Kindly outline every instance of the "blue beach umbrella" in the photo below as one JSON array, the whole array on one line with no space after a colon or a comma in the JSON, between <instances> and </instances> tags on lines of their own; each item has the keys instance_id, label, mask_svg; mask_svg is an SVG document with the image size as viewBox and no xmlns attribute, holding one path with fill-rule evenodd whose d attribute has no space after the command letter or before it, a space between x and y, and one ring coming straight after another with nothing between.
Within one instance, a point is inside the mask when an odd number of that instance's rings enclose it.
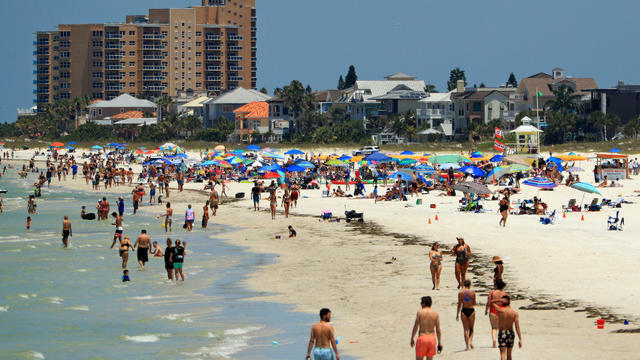
<instances>
[{"instance_id":1,"label":"blue beach umbrella","mask_svg":"<svg viewBox=\"0 0 640 360\"><path fill-rule=\"evenodd\" d=\"M92 145L92 149L102 150L103 148L103 147L98 145L94 145L93 147Z\"/></svg>"},{"instance_id":2,"label":"blue beach umbrella","mask_svg":"<svg viewBox=\"0 0 640 360\"><path fill-rule=\"evenodd\" d=\"M380 152L375 152L363 158L363 160L367 161L386 162L392 161L392 158Z\"/></svg>"},{"instance_id":3,"label":"blue beach umbrella","mask_svg":"<svg viewBox=\"0 0 640 360\"><path fill-rule=\"evenodd\" d=\"M401 155L415 155L415 153L411 151L407 151L409 150L401 152Z\"/></svg>"},{"instance_id":4,"label":"blue beach umbrella","mask_svg":"<svg viewBox=\"0 0 640 360\"><path fill-rule=\"evenodd\" d=\"M613 153L617 153L621 152L621 150L617 148L611 148L609 152Z\"/></svg>"},{"instance_id":5,"label":"blue beach umbrella","mask_svg":"<svg viewBox=\"0 0 640 360\"><path fill-rule=\"evenodd\" d=\"M488 161L493 162L501 162L504 157L503 155L499 155L499 154L494 156Z\"/></svg>"},{"instance_id":6,"label":"blue beach umbrella","mask_svg":"<svg viewBox=\"0 0 640 360\"><path fill-rule=\"evenodd\" d=\"M479 168L475 166L462 166L458 171L477 177L485 176L486 172Z\"/></svg>"},{"instance_id":7,"label":"blue beach umbrella","mask_svg":"<svg viewBox=\"0 0 640 360\"><path fill-rule=\"evenodd\" d=\"M304 171L307 169L301 166L296 165L292 165L286 168L287 173L288 172L299 172Z\"/></svg>"},{"instance_id":8,"label":"blue beach umbrella","mask_svg":"<svg viewBox=\"0 0 640 360\"><path fill-rule=\"evenodd\" d=\"M314 164L308 161L304 160L301 160L294 163L294 165L295 165L306 168L314 168L315 166Z\"/></svg>"},{"instance_id":9,"label":"blue beach umbrella","mask_svg":"<svg viewBox=\"0 0 640 360\"><path fill-rule=\"evenodd\" d=\"M292 149L284 153L287 155L300 155L304 154L304 152L300 150L296 149Z\"/></svg>"},{"instance_id":10,"label":"blue beach umbrella","mask_svg":"<svg viewBox=\"0 0 640 360\"><path fill-rule=\"evenodd\" d=\"M352 157L347 155L342 155L344 156L339 157L338 160L343 161L347 161L351 159L352 159Z\"/></svg>"},{"instance_id":11,"label":"blue beach umbrella","mask_svg":"<svg viewBox=\"0 0 640 360\"><path fill-rule=\"evenodd\" d=\"M70 150L75 150L74 147L70 146L66 146L64 147Z\"/></svg>"},{"instance_id":12,"label":"blue beach umbrella","mask_svg":"<svg viewBox=\"0 0 640 360\"><path fill-rule=\"evenodd\" d=\"M551 189L556 187L557 185L549 179L541 177L533 177L535 178L528 179L523 182L523 184L530 186L536 187L540 189Z\"/></svg>"},{"instance_id":13,"label":"blue beach umbrella","mask_svg":"<svg viewBox=\"0 0 640 360\"><path fill-rule=\"evenodd\" d=\"M440 169L444 170L453 169L459 169L460 167L458 164L454 163L445 163L441 165L440 164Z\"/></svg>"},{"instance_id":14,"label":"blue beach umbrella","mask_svg":"<svg viewBox=\"0 0 640 360\"><path fill-rule=\"evenodd\" d=\"M71 145L75 145L78 143L74 141L70 141L72 142L69 142L66 144Z\"/></svg>"},{"instance_id":15,"label":"blue beach umbrella","mask_svg":"<svg viewBox=\"0 0 640 360\"><path fill-rule=\"evenodd\" d=\"M406 181L410 181L413 180L413 176L407 174L403 172L398 171L388 176L388 178L398 179L396 178L401 175L401 179Z\"/></svg>"},{"instance_id":16,"label":"blue beach umbrella","mask_svg":"<svg viewBox=\"0 0 640 360\"><path fill-rule=\"evenodd\" d=\"M252 151L258 151L262 149L260 146L254 145L250 145L246 147L245 150Z\"/></svg>"}]
</instances>

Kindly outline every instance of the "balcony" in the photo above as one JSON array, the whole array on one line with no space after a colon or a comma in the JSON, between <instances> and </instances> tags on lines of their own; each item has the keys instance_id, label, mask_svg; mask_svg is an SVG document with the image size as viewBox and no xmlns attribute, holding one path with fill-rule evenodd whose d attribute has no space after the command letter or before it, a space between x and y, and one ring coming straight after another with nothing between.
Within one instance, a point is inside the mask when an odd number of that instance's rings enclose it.
<instances>
[{"instance_id":1,"label":"balcony","mask_svg":"<svg viewBox=\"0 0 640 360\"><path fill-rule=\"evenodd\" d=\"M237 76L228 76L228 81L242 81L243 79L243 77Z\"/></svg>"},{"instance_id":2,"label":"balcony","mask_svg":"<svg viewBox=\"0 0 640 360\"><path fill-rule=\"evenodd\" d=\"M111 54L110 55L106 55L103 57L107 60L119 60L123 58L123 55L119 54L115 55Z\"/></svg>"},{"instance_id":3,"label":"balcony","mask_svg":"<svg viewBox=\"0 0 640 360\"><path fill-rule=\"evenodd\" d=\"M143 76L143 80L148 81L163 81L167 79L163 76Z\"/></svg>"},{"instance_id":4,"label":"balcony","mask_svg":"<svg viewBox=\"0 0 640 360\"><path fill-rule=\"evenodd\" d=\"M119 75L117 76L106 76L104 77L105 81L119 81L123 79L123 76Z\"/></svg>"},{"instance_id":5,"label":"balcony","mask_svg":"<svg viewBox=\"0 0 640 360\"><path fill-rule=\"evenodd\" d=\"M257 31L257 27L251 27L251 32L256 32Z\"/></svg>"},{"instance_id":6,"label":"balcony","mask_svg":"<svg viewBox=\"0 0 640 360\"><path fill-rule=\"evenodd\" d=\"M239 51L243 50L243 46L233 45L235 46L227 46L227 50L230 51Z\"/></svg>"},{"instance_id":7,"label":"balcony","mask_svg":"<svg viewBox=\"0 0 640 360\"><path fill-rule=\"evenodd\" d=\"M144 55L143 58L143 60L164 60L165 58L165 56L163 55Z\"/></svg>"},{"instance_id":8,"label":"balcony","mask_svg":"<svg viewBox=\"0 0 640 360\"><path fill-rule=\"evenodd\" d=\"M122 49L123 47L122 45L118 44L107 44L103 47L108 50L112 49L115 50Z\"/></svg>"},{"instance_id":9,"label":"balcony","mask_svg":"<svg viewBox=\"0 0 640 360\"><path fill-rule=\"evenodd\" d=\"M147 91L164 91L166 87L164 86L144 86L143 89Z\"/></svg>"},{"instance_id":10,"label":"balcony","mask_svg":"<svg viewBox=\"0 0 640 360\"><path fill-rule=\"evenodd\" d=\"M243 40L243 36L232 34L228 34L227 39L230 41L241 41Z\"/></svg>"},{"instance_id":11,"label":"balcony","mask_svg":"<svg viewBox=\"0 0 640 360\"><path fill-rule=\"evenodd\" d=\"M207 76L206 79L206 81L221 81L221 77L219 76Z\"/></svg>"},{"instance_id":12,"label":"balcony","mask_svg":"<svg viewBox=\"0 0 640 360\"><path fill-rule=\"evenodd\" d=\"M143 70L148 71L158 71L163 70L167 67L160 65L162 66L149 66L145 65L144 67L143 65Z\"/></svg>"},{"instance_id":13,"label":"balcony","mask_svg":"<svg viewBox=\"0 0 640 360\"><path fill-rule=\"evenodd\" d=\"M123 66L121 65L105 65L105 70L122 70L123 68Z\"/></svg>"},{"instance_id":14,"label":"balcony","mask_svg":"<svg viewBox=\"0 0 640 360\"><path fill-rule=\"evenodd\" d=\"M206 59L206 61L220 61L221 59L221 57L219 56L207 56Z\"/></svg>"},{"instance_id":15,"label":"balcony","mask_svg":"<svg viewBox=\"0 0 640 360\"><path fill-rule=\"evenodd\" d=\"M228 66L228 70L231 71L242 71L243 69L243 67L241 66Z\"/></svg>"},{"instance_id":16,"label":"balcony","mask_svg":"<svg viewBox=\"0 0 640 360\"><path fill-rule=\"evenodd\" d=\"M165 49L165 46L163 45L143 45L143 50L161 50Z\"/></svg>"},{"instance_id":17,"label":"balcony","mask_svg":"<svg viewBox=\"0 0 640 360\"><path fill-rule=\"evenodd\" d=\"M121 91L123 87L120 86L108 85L109 86L105 86L105 90L108 91Z\"/></svg>"},{"instance_id":18,"label":"balcony","mask_svg":"<svg viewBox=\"0 0 640 360\"><path fill-rule=\"evenodd\" d=\"M105 33L105 39L121 39L122 37L123 36L119 33Z\"/></svg>"},{"instance_id":19,"label":"balcony","mask_svg":"<svg viewBox=\"0 0 640 360\"><path fill-rule=\"evenodd\" d=\"M143 39L147 40L151 40L155 39L157 40L164 39L165 37L164 35L160 34L144 34L143 37Z\"/></svg>"},{"instance_id":20,"label":"balcony","mask_svg":"<svg viewBox=\"0 0 640 360\"><path fill-rule=\"evenodd\" d=\"M221 40L221 36L219 35L214 35L208 34L205 36L205 40L213 41L217 41Z\"/></svg>"},{"instance_id":21,"label":"balcony","mask_svg":"<svg viewBox=\"0 0 640 360\"><path fill-rule=\"evenodd\" d=\"M243 59L243 57L242 56L228 55L227 58L228 61L242 61Z\"/></svg>"},{"instance_id":22,"label":"balcony","mask_svg":"<svg viewBox=\"0 0 640 360\"><path fill-rule=\"evenodd\" d=\"M207 86L206 89L208 91L220 91L221 89L221 87L219 86Z\"/></svg>"},{"instance_id":23,"label":"balcony","mask_svg":"<svg viewBox=\"0 0 640 360\"><path fill-rule=\"evenodd\" d=\"M211 72L216 72L221 70L221 67L219 66L207 66L206 69L206 71Z\"/></svg>"},{"instance_id":24,"label":"balcony","mask_svg":"<svg viewBox=\"0 0 640 360\"><path fill-rule=\"evenodd\" d=\"M209 45L204 48L208 51L219 51L221 50L221 46L215 45Z\"/></svg>"},{"instance_id":25,"label":"balcony","mask_svg":"<svg viewBox=\"0 0 640 360\"><path fill-rule=\"evenodd\" d=\"M448 110L436 109L417 109L416 112L417 117L427 119L434 119L451 118L452 114Z\"/></svg>"}]
</instances>

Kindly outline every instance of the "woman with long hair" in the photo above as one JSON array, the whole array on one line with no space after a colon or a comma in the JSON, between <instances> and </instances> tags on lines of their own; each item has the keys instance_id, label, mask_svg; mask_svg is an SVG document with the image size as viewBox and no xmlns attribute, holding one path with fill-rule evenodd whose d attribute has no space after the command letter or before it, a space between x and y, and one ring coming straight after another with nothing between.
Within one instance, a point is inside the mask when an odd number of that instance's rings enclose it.
<instances>
[{"instance_id":1,"label":"woman with long hair","mask_svg":"<svg viewBox=\"0 0 640 360\"><path fill-rule=\"evenodd\" d=\"M440 275L442 270L442 253L439 249L439 243L435 242L432 246L429 252L430 265L429 267L431 272L433 287L432 289L439 290L440 279Z\"/></svg>"},{"instance_id":2,"label":"woman with long hair","mask_svg":"<svg viewBox=\"0 0 640 360\"><path fill-rule=\"evenodd\" d=\"M458 288L459 290L462 286L466 277L466 273L468 268L471 251L469 245L465 243L464 239L461 237L457 237L458 242L452 249L452 255L456 256L455 265L455 273L456 279L458 283Z\"/></svg>"}]
</instances>

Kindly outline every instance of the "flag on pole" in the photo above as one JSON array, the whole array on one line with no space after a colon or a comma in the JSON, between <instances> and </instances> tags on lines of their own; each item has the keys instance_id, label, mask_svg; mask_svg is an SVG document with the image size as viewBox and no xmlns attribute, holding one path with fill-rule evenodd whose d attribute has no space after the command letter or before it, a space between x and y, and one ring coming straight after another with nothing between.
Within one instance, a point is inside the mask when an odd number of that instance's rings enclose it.
<instances>
[{"instance_id":1,"label":"flag on pole","mask_svg":"<svg viewBox=\"0 0 640 360\"><path fill-rule=\"evenodd\" d=\"M542 97L543 95L543 93L538 90L537 93L537 97Z\"/></svg>"},{"instance_id":2,"label":"flag on pole","mask_svg":"<svg viewBox=\"0 0 640 360\"><path fill-rule=\"evenodd\" d=\"M505 145L506 144L502 143L496 139L494 139L494 149L498 150L496 151L504 152L505 150Z\"/></svg>"},{"instance_id":3,"label":"flag on pole","mask_svg":"<svg viewBox=\"0 0 640 360\"><path fill-rule=\"evenodd\" d=\"M501 129L497 127L495 127L495 131L494 136L495 138L502 139L503 137L503 133Z\"/></svg>"}]
</instances>

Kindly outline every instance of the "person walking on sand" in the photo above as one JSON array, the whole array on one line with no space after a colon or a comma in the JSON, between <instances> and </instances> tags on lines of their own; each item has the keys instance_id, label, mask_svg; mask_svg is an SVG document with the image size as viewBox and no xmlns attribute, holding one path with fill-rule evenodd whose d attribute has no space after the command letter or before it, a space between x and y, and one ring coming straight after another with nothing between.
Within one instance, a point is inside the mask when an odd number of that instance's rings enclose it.
<instances>
[{"instance_id":1,"label":"person walking on sand","mask_svg":"<svg viewBox=\"0 0 640 360\"><path fill-rule=\"evenodd\" d=\"M185 224L188 231L191 232L192 230L193 224L195 217L195 213L193 209L191 204L188 204L188 208L185 212Z\"/></svg>"},{"instance_id":2,"label":"person walking on sand","mask_svg":"<svg viewBox=\"0 0 640 360\"><path fill-rule=\"evenodd\" d=\"M499 205L499 211L502 216L501 220L499 222L499 226L501 225L506 228L506 223L508 215L509 207L509 199L505 196L500 200Z\"/></svg>"},{"instance_id":3,"label":"person walking on sand","mask_svg":"<svg viewBox=\"0 0 640 360\"><path fill-rule=\"evenodd\" d=\"M289 214L289 210L291 201L290 196L289 190L285 188L283 197L282 198L282 204L284 208L285 212L285 218L288 218Z\"/></svg>"},{"instance_id":4,"label":"person walking on sand","mask_svg":"<svg viewBox=\"0 0 640 360\"><path fill-rule=\"evenodd\" d=\"M147 234L146 230L143 229L137 239L133 246L133 250L136 250L137 246L137 258L142 270L146 269L145 268L145 263L149 261L148 258L148 254L150 251L150 247L151 243L150 238Z\"/></svg>"},{"instance_id":5,"label":"person walking on sand","mask_svg":"<svg viewBox=\"0 0 640 360\"><path fill-rule=\"evenodd\" d=\"M476 293L470 289L471 285L471 280L464 280L464 286L458 294L458 302L456 316L456 322L461 318L462 322L466 347L467 351L474 348L473 343L473 339L475 316L474 306L476 303Z\"/></svg>"},{"instance_id":6,"label":"person walking on sand","mask_svg":"<svg viewBox=\"0 0 640 360\"><path fill-rule=\"evenodd\" d=\"M209 202L208 199L203 207L202 227L204 230L205 228L206 230L209 219Z\"/></svg>"},{"instance_id":7,"label":"person walking on sand","mask_svg":"<svg viewBox=\"0 0 640 360\"><path fill-rule=\"evenodd\" d=\"M432 290L439 290L440 279L440 275L442 270L442 253L439 249L439 243L435 242L432 246L429 252L430 265L430 269L431 273L433 286Z\"/></svg>"},{"instance_id":8,"label":"person walking on sand","mask_svg":"<svg viewBox=\"0 0 640 360\"><path fill-rule=\"evenodd\" d=\"M64 218L62 228L62 240L64 247L64 248L68 248L68 239L71 235L72 238L72 226L70 221L67 215L65 215Z\"/></svg>"},{"instance_id":9,"label":"person walking on sand","mask_svg":"<svg viewBox=\"0 0 640 360\"><path fill-rule=\"evenodd\" d=\"M436 354L436 350L441 353L443 347L441 339L441 333L439 317L438 313L431 309L432 301L431 296L425 296L421 298L421 309L417 313L411 336L410 346L415 347L416 355L416 360L422 360L426 357L427 360L432 360ZM419 329L419 335L416 342L414 338ZM436 336L434 336L434 329L437 336L437 348L436 345Z\"/></svg>"},{"instance_id":10,"label":"person walking on sand","mask_svg":"<svg viewBox=\"0 0 640 360\"><path fill-rule=\"evenodd\" d=\"M163 226L165 230L165 234L169 228L169 232L172 232L172 218L173 210L171 207L171 203L167 202L166 206L166 210L165 214L159 215L157 218L165 217L164 218Z\"/></svg>"},{"instance_id":11,"label":"person walking on sand","mask_svg":"<svg viewBox=\"0 0 640 360\"><path fill-rule=\"evenodd\" d=\"M502 276L504 269L503 264L503 260L499 257L501 256L494 256L492 260L492 261L496 266L494 269L494 276L493 280L494 282L494 286L496 285L498 280L502 280Z\"/></svg>"},{"instance_id":12,"label":"person walking on sand","mask_svg":"<svg viewBox=\"0 0 640 360\"><path fill-rule=\"evenodd\" d=\"M455 267L455 273L456 279L458 283L458 289L460 289L466 277L466 273L469 265L469 260L471 253L469 245L465 244L463 237L456 237L458 242L452 249L452 255L456 256Z\"/></svg>"},{"instance_id":13,"label":"person walking on sand","mask_svg":"<svg viewBox=\"0 0 640 360\"><path fill-rule=\"evenodd\" d=\"M277 201L276 192L274 188L272 191L271 189L269 196L270 206L270 210L272 218L272 220L275 220L276 213Z\"/></svg>"},{"instance_id":14,"label":"person walking on sand","mask_svg":"<svg viewBox=\"0 0 640 360\"><path fill-rule=\"evenodd\" d=\"M306 356L305 359L310 359L312 351L314 360L340 360L340 358L337 347L334 330L333 326L329 324L331 320L331 311L327 308L320 309L320 321L311 327L311 333Z\"/></svg>"},{"instance_id":15,"label":"person walking on sand","mask_svg":"<svg viewBox=\"0 0 640 360\"><path fill-rule=\"evenodd\" d=\"M174 251L174 247L172 245L172 240L168 237L166 243L167 246L164 253L165 270L167 271L167 275L169 280L173 280L173 276L174 268L172 260L173 255Z\"/></svg>"},{"instance_id":16,"label":"person walking on sand","mask_svg":"<svg viewBox=\"0 0 640 360\"><path fill-rule=\"evenodd\" d=\"M498 280L495 285L494 290L489 293L485 309L485 315L489 314L489 318L492 330L492 335L493 347L496 348L497 338L497 333L499 326L499 320L497 311L491 305L494 299L499 299L508 294L504 289L506 285L502 280Z\"/></svg>"},{"instance_id":17,"label":"person walking on sand","mask_svg":"<svg viewBox=\"0 0 640 360\"><path fill-rule=\"evenodd\" d=\"M184 262L185 250L184 246L186 246L186 242L183 244L181 244L181 240L177 239L176 244L173 250L173 254L170 260L172 262L175 272L174 276L176 281L178 281L179 274L184 283L183 262Z\"/></svg>"},{"instance_id":18,"label":"person walking on sand","mask_svg":"<svg viewBox=\"0 0 640 360\"><path fill-rule=\"evenodd\" d=\"M499 324L498 342L500 351L500 356L501 360L512 360L512 352L514 344L515 336L513 329L515 324L515 331L518 336L518 346L522 349L522 337L520 329L518 313L510 307L510 299L508 295L504 295L499 299L495 299L492 303L492 307L498 312ZM498 302L502 303L502 306L498 305Z\"/></svg>"},{"instance_id":19,"label":"person walking on sand","mask_svg":"<svg viewBox=\"0 0 640 360\"><path fill-rule=\"evenodd\" d=\"M119 255L122 259L122 267L124 270L127 266L128 259L129 253L129 249L133 248L133 247L130 241L130 237L127 235L121 240L119 248Z\"/></svg>"},{"instance_id":20,"label":"person walking on sand","mask_svg":"<svg viewBox=\"0 0 640 360\"><path fill-rule=\"evenodd\" d=\"M251 190L252 201L253 200L254 211L259 211L259 205L261 189L261 188L256 180Z\"/></svg>"}]
</instances>

